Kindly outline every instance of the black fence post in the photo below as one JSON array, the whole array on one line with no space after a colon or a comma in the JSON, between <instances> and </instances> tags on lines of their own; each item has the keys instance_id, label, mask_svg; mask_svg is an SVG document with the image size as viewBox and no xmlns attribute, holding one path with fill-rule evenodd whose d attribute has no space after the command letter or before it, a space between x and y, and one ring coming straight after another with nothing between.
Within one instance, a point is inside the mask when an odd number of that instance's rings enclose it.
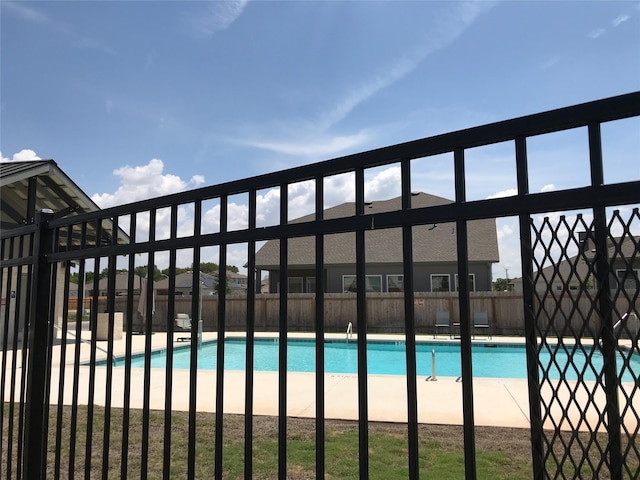
<instances>
[{"instance_id":1,"label":"black fence post","mask_svg":"<svg viewBox=\"0 0 640 480\"><path fill-rule=\"evenodd\" d=\"M47 388L47 361L48 327L51 297L52 269L47 260L47 256L52 250L53 233L48 227L48 223L53 217L53 211L45 209L35 215L35 223L38 228L34 237L34 251L35 258L33 272L34 279L29 312L27 319L29 326L29 334L25 422L24 463L25 478L33 479L42 478L46 464L46 454L44 450L45 424L45 403Z\"/></svg>"}]
</instances>

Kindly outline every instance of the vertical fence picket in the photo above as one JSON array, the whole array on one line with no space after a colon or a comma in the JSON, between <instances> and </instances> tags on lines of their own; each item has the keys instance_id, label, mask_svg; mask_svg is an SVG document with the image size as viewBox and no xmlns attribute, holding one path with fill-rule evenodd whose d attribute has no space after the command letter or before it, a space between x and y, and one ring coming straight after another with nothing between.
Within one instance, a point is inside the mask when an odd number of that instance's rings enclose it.
<instances>
[{"instance_id":1,"label":"vertical fence picket","mask_svg":"<svg viewBox=\"0 0 640 480\"><path fill-rule=\"evenodd\" d=\"M7 383L7 362L9 322L14 320L10 318L10 304L11 290L10 283L12 268L0 268L0 294L5 300L5 309L3 318L1 350L2 356L0 376L0 432L4 432L5 424L5 386ZM6 452L6 455L0 455L0 468L4 467L8 474L11 470L11 457L10 450L5 446L9 443L10 435L5 439L5 435L0 435L0 452ZM7 253L5 249L7 244L14 241L14 238L6 240L4 239L0 240L0 259L4 259L8 257ZM6 283L6 288L2 288ZM9 417L11 419L11 409Z\"/></svg>"},{"instance_id":2,"label":"vertical fence picket","mask_svg":"<svg viewBox=\"0 0 640 480\"><path fill-rule=\"evenodd\" d=\"M468 237L467 221L463 219L456 221L456 241L458 262L460 337L463 401L463 414L465 466L465 479L470 480L476 478L475 427L473 396L472 349L471 339L472 335L471 312L469 295L468 274ZM456 203L462 203L466 201L466 181L464 149L455 149L454 153L455 187Z\"/></svg>"},{"instance_id":3,"label":"vertical fence picket","mask_svg":"<svg viewBox=\"0 0 640 480\"><path fill-rule=\"evenodd\" d=\"M543 443L543 424L540 404L541 396L539 388L538 367L538 346L535 321L533 291L535 287L533 281L533 252L530 223L531 219L529 213L524 212L519 215L519 229L521 246L520 250L521 256L523 287L523 300L526 354L527 358L527 370L531 441L532 447L533 479L542 480L544 476ZM528 169L528 163L526 145L526 139L520 136L515 139L518 195L524 197L529 194Z\"/></svg>"},{"instance_id":4,"label":"vertical fence picket","mask_svg":"<svg viewBox=\"0 0 640 480\"><path fill-rule=\"evenodd\" d=\"M166 343L165 392L164 430L163 435L163 479L168 480L171 475L171 460L172 440L171 436L172 428L172 414L173 404L172 400L173 388L173 366L174 350L173 346L174 338L174 319L176 318L175 305L175 278L177 255L176 249L172 248L169 252L168 281L168 287L169 293L167 301L167 316L165 324L167 334ZM173 240L177 238L178 226L178 206L174 204L171 208L170 229L170 239Z\"/></svg>"},{"instance_id":5,"label":"vertical fence picket","mask_svg":"<svg viewBox=\"0 0 640 480\"><path fill-rule=\"evenodd\" d=\"M89 480L91 477L93 458L93 436L95 404L95 389L97 345L98 314L99 296L99 277L98 272L101 272L100 263L100 257L95 257L93 264L93 294L91 298L90 321L91 336L90 343L89 375L88 384L87 411L85 443L85 479ZM96 227L96 244L100 234L100 227Z\"/></svg>"},{"instance_id":6,"label":"vertical fence picket","mask_svg":"<svg viewBox=\"0 0 640 480\"><path fill-rule=\"evenodd\" d=\"M135 255L129 253L128 258L127 293L125 331L125 348L123 394L121 452L121 463L120 474L121 478L127 478L128 474L129 460L129 442L130 420L131 386L131 368L133 327L135 279ZM129 215L129 239L131 243L135 244L137 223L136 214Z\"/></svg>"},{"instance_id":7,"label":"vertical fence picket","mask_svg":"<svg viewBox=\"0 0 640 480\"><path fill-rule=\"evenodd\" d=\"M417 391L416 338L414 298L413 244L413 231L411 226L403 226L402 230L403 248L403 286L404 300L405 334L406 357L407 373L406 377L407 383L408 462L410 479L419 479L419 469ZM404 159L401 164L402 209L406 211L411 209L411 178L410 163L409 159Z\"/></svg>"},{"instance_id":8,"label":"vertical fence picket","mask_svg":"<svg viewBox=\"0 0 640 480\"><path fill-rule=\"evenodd\" d=\"M359 433L359 479L365 479L369 478L368 396L367 347L367 320L366 285L365 231L362 227L355 231L356 265L356 280L357 296L356 300L357 324L358 378L358 411ZM364 189L364 169L360 167L355 170L356 217L364 215L365 194Z\"/></svg>"},{"instance_id":9,"label":"vertical fence picket","mask_svg":"<svg viewBox=\"0 0 640 480\"><path fill-rule=\"evenodd\" d=\"M316 432L316 478L325 478L325 383L324 379L325 367L325 328L324 324L325 320L324 295L325 288L324 273L324 236L316 233L315 240L315 320L314 325L315 335L316 387L316 420L315 424ZM315 178L315 219L320 222L324 217L324 180L321 176Z\"/></svg>"},{"instance_id":10,"label":"vertical fence picket","mask_svg":"<svg viewBox=\"0 0 640 480\"><path fill-rule=\"evenodd\" d=\"M10 384L14 385L18 377L16 369L21 367L19 399L26 398L27 375L28 350L27 346L29 339L28 333L30 328L29 322L25 321L22 329L23 335L23 344L21 350L18 346L18 341L19 321L14 323L14 336L12 340L13 352L17 353L12 357L11 376ZM28 309L27 305L30 301L26 302L26 306L22 307L17 299L22 298L22 294L23 288L29 297L32 291L33 280L30 274L34 268L33 264L25 267L21 266L17 267L16 292L16 318L19 319L21 315L20 312L23 308ZM18 408L17 447L16 458L21 460L23 452L23 445L25 417L25 405L21 402ZM12 438L14 429L15 393L15 389L13 389L10 396L10 415L9 434ZM25 253L25 238L20 238L18 245L18 255L21 256ZM20 279L26 267L28 274L26 285L22 286ZM18 462L16 469L16 475L19 479L22 475L23 469L22 463ZM17 351L21 351L21 365L18 367ZM24 315L25 319L32 313L25 310ZM32 249L29 253L32 255L35 253ZM10 475L11 469L9 468L7 473Z\"/></svg>"},{"instance_id":11,"label":"vertical fence picket","mask_svg":"<svg viewBox=\"0 0 640 480\"><path fill-rule=\"evenodd\" d=\"M255 327L255 304L256 292L261 286L261 281L256 270L256 260L255 255L256 243L253 239L248 241L247 252L247 271L248 275L246 309L246 333L245 342L246 346L245 357L245 387L244 452L244 478L251 478L253 470L253 408L254 392L253 388L254 376L254 349ZM256 227L256 217L257 211L256 190L252 189L249 193L248 218L248 228L253 231Z\"/></svg>"},{"instance_id":12,"label":"vertical fence picket","mask_svg":"<svg viewBox=\"0 0 640 480\"><path fill-rule=\"evenodd\" d=\"M287 475L287 356L288 326L288 274L287 270L288 260L288 241L283 236L280 240L279 281L279 330L278 393L278 476L280 480L285 480ZM288 221L288 184L280 184L280 225L286 225Z\"/></svg>"},{"instance_id":13,"label":"vertical fence picket","mask_svg":"<svg viewBox=\"0 0 640 480\"><path fill-rule=\"evenodd\" d=\"M200 285L200 272L201 250L200 246L195 246L193 250L192 294L191 303L191 313L192 323L191 327L190 356L189 393L188 421L189 425L188 432L187 475L188 480L196 479L196 428L197 389L198 341L198 325L201 318L200 304L201 296L201 289L195 287ZM202 233L202 202L199 198L195 203L194 214L194 238L199 239Z\"/></svg>"},{"instance_id":14,"label":"vertical fence picket","mask_svg":"<svg viewBox=\"0 0 640 480\"><path fill-rule=\"evenodd\" d=\"M153 323L154 302L153 283L153 279L155 267L155 251L148 252L146 271L146 282L143 282L142 287L146 291L144 292L146 303L144 306L144 316L141 312L144 324L144 372L143 389L141 453L140 474L141 480L148 478L148 470L150 439L149 440L150 422L151 382L151 366ZM149 210L149 243L155 242L157 214L156 209ZM143 294L142 289L140 293L142 299Z\"/></svg>"},{"instance_id":15,"label":"vertical fence picket","mask_svg":"<svg viewBox=\"0 0 640 480\"><path fill-rule=\"evenodd\" d=\"M215 440L215 479L222 480L223 476L223 447L224 417L224 367L226 323L226 299L227 277L227 245L222 243L219 247L219 264L217 289L218 303L218 310L217 349L216 353L217 357L216 366L216 417ZM228 199L224 195L220 200L220 233L226 233L228 225Z\"/></svg>"}]
</instances>

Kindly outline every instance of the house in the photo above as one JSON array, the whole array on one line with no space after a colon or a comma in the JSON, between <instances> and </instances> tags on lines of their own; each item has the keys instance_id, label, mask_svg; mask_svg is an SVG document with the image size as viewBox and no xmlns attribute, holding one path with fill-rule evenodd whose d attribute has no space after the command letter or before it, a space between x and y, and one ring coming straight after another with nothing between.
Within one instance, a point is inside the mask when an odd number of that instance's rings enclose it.
<instances>
[{"instance_id":1,"label":"house","mask_svg":"<svg viewBox=\"0 0 640 480\"><path fill-rule=\"evenodd\" d=\"M246 294L248 283L248 277L242 274L229 271L227 273L227 283L230 290L232 294Z\"/></svg>"},{"instance_id":2,"label":"house","mask_svg":"<svg viewBox=\"0 0 640 480\"><path fill-rule=\"evenodd\" d=\"M118 272L115 276L115 296L127 296L129 289L129 274L125 272ZM108 277L99 279L98 285L98 296L107 296L108 292ZM142 278L134 273L134 279L132 287L134 295L139 295L142 283ZM93 296L94 292L94 281L85 283L84 290L86 296ZM74 286L70 285L70 291L74 290ZM75 290L77 294L77 286L75 286Z\"/></svg>"},{"instance_id":3,"label":"house","mask_svg":"<svg viewBox=\"0 0 640 480\"><path fill-rule=\"evenodd\" d=\"M247 276L238 273L227 271L227 281L228 293L235 294L246 294L247 284ZM184 295L192 295L193 274L192 270L176 275L175 280L175 294L179 296ZM218 286L218 273L217 271L212 274L200 272L200 279L201 293L203 296L210 295L216 295ZM166 277L153 283L158 295L169 295L169 278Z\"/></svg>"},{"instance_id":4,"label":"house","mask_svg":"<svg viewBox=\"0 0 640 480\"><path fill-rule=\"evenodd\" d=\"M437 292L457 291L458 286L456 233L456 223L426 224L413 228L414 287L416 291ZM403 269L402 232L399 228L366 231L366 289L370 292L401 292L404 288ZM472 291L490 291L492 286L492 265L499 261L496 224L494 219L487 219L468 222L469 285ZM341 233L324 236L324 279L327 293L355 292L356 288L356 266L355 233ZM315 293L315 241L313 237L291 238L288 243L288 293ZM279 292L279 240L270 240L264 244L256 254L256 267L261 278L261 270L269 273L269 293ZM401 210L401 197L388 200L369 202L365 205L365 215ZM414 193L411 198L413 209L453 203L451 200L424 193ZM324 210L324 218L329 219L353 216L355 212L355 203L349 202ZM314 220L316 215L312 214L291 221L295 223Z\"/></svg>"},{"instance_id":5,"label":"house","mask_svg":"<svg viewBox=\"0 0 640 480\"><path fill-rule=\"evenodd\" d=\"M175 276L175 295L181 296L192 295L193 291L193 271L186 271ZM217 275L213 275L200 272L200 282L201 294L202 296L215 294L218 282ZM166 277L154 283L154 287L159 295L169 295L169 278Z\"/></svg>"},{"instance_id":6,"label":"house","mask_svg":"<svg viewBox=\"0 0 640 480\"><path fill-rule=\"evenodd\" d=\"M578 234L578 245L579 253L558 263L552 263L543 267L538 274L533 275L537 277L536 290L540 291L549 288L555 291L561 291L565 290L576 291L580 289L593 290L597 287L594 274L595 264L595 247L592 236L583 231ZM628 291L637 291L640 287L640 237L627 235L620 237L609 237L607 256L609 264L610 274L609 280L611 289L618 289Z\"/></svg>"}]
</instances>

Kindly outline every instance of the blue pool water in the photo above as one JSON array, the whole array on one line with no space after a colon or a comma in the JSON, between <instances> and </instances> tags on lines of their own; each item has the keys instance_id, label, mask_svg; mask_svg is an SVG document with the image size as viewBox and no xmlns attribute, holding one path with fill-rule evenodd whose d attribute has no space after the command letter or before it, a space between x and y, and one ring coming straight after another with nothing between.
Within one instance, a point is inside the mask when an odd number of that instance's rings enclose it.
<instances>
[{"instance_id":1,"label":"blue pool water","mask_svg":"<svg viewBox=\"0 0 640 480\"><path fill-rule=\"evenodd\" d=\"M474 345L472 351L474 377L504 378L526 378L526 358L524 345L500 345L486 343ZM432 375L432 352L436 352L436 376L452 376L457 377L461 375L461 362L459 344L429 342L418 344L416 348L417 372L420 377ZM369 374L406 375L406 358L404 342L369 342L367 346L367 369ZM568 353L564 350L555 352L554 361L550 362L551 354L543 350L540 360L543 365L555 365L549 374L549 378L575 380L582 374L584 380L596 380L596 374L602 375L602 355L596 352L592 357L593 368L589 367L583 372L586 360L582 353L571 355L575 367L567 364ZM325 343L325 372L330 373L357 373L357 346L355 342L347 343L343 341ZM315 341L289 341L287 348L288 371L303 372L315 372ZM259 371L278 371L278 340L260 340L255 341L254 354L254 370ZM227 339L225 343L225 370L245 370L245 339ZM198 369L216 369L217 341L204 343L198 354ZM618 359L618 366L622 373L622 380L633 382L640 374L640 355L634 354L626 367L621 355ZM178 369L188 369L190 364L190 345L174 348L173 368ZM166 355L162 352L154 352L151 359L151 368L166 368ZM144 356L134 357L132 367L144 367Z\"/></svg>"}]
</instances>

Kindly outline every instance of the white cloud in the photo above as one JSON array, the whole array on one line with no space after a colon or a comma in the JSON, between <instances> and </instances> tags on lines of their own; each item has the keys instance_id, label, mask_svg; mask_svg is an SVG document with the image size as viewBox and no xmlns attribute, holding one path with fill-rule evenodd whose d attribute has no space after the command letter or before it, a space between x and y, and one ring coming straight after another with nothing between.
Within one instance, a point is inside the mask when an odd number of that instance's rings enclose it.
<instances>
[{"instance_id":1,"label":"white cloud","mask_svg":"<svg viewBox=\"0 0 640 480\"><path fill-rule=\"evenodd\" d=\"M501 191L498 192L487 197L489 199L508 197L517 195L517 189L511 188L513 189L508 189Z\"/></svg>"},{"instance_id":2,"label":"white cloud","mask_svg":"<svg viewBox=\"0 0 640 480\"><path fill-rule=\"evenodd\" d=\"M202 175L194 175L191 179L189 183L195 187L197 187L203 185L205 182L205 177Z\"/></svg>"},{"instance_id":3,"label":"white cloud","mask_svg":"<svg viewBox=\"0 0 640 480\"><path fill-rule=\"evenodd\" d=\"M365 179L365 201L383 200L396 197L400 195L401 175L401 168L398 166L393 166L379 171L370 179Z\"/></svg>"},{"instance_id":4,"label":"white cloud","mask_svg":"<svg viewBox=\"0 0 640 480\"><path fill-rule=\"evenodd\" d=\"M182 19L193 36L207 38L230 27L242 14L249 0L216 0L208 2L204 8L199 8L193 11L185 12Z\"/></svg>"},{"instance_id":5,"label":"white cloud","mask_svg":"<svg viewBox=\"0 0 640 480\"><path fill-rule=\"evenodd\" d=\"M324 207L327 208L342 204L342 203L355 201L355 173L345 173L326 178L324 186Z\"/></svg>"},{"instance_id":6,"label":"white cloud","mask_svg":"<svg viewBox=\"0 0 640 480\"><path fill-rule=\"evenodd\" d=\"M630 16L627 14L622 14L617 17L610 22L613 27L617 27L621 24L629 20Z\"/></svg>"},{"instance_id":7,"label":"white cloud","mask_svg":"<svg viewBox=\"0 0 640 480\"><path fill-rule=\"evenodd\" d=\"M36 9L26 6L24 2L3 2L2 7L5 11L11 12L17 16L27 21L38 24L47 24L52 23L51 20L47 15Z\"/></svg>"},{"instance_id":8,"label":"white cloud","mask_svg":"<svg viewBox=\"0 0 640 480\"><path fill-rule=\"evenodd\" d=\"M36 152L30 149L24 149L19 152L15 153L11 158L4 157L0 151L0 162L19 161L41 160L40 156L37 156Z\"/></svg>"},{"instance_id":9,"label":"white cloud","mask_svg":"<svg viewBox=\"0 0 640 480\"><path fill-rule=\"evenodd\" d=\"M309 180L289 185L288 190L288 209L289 219L293 219L298 218L315 213L315 204L316 186L315 181Z\"/></svg>"},{"instance_id":10,"label":"white cloud","mask_svg":"<svg viewBox=\"0 0 640 480\"><path fill-rule=\"evenodd\" d=\"M269 190L265 193L258 194L256 197L256 226L261 227L275 225L279 223L280 211L280 191L277 187ZM248 217L248 207L247 209L247 219Z\"/></svg>"},{"instance_id":11,"label":"white cloud","mask_svg":"<svg viewBox=\"0 0 640 480\"><path fill-rule=\"evenodd\" d=\"M204 177L197 175L186 181L175 175L163 173L164 163L158 159L152 159L147 165L131 167L127 165L116 170L112 173L119 177L121 185L115 193L94 194L91 198L99 207L104 208L175 193L200 186L204 181Z\"/></svg>"},{"instance_id":12,"label":"white cloud","mask_svg":"<svg viewBox=\"0 0 640 480\"><path fill-rule=\"evenodd\" d=\"M543 193L546 192L554 191L555 189L555 185L553 184L547 184L543 186L540 191Z\"/></svg>"},{"instance_id":13,"label":"white cloud","mask_svg":"<svg viewBox=\"0 0 640 480\"><path fill-rule=\"evenodd\" d=\"M559 56L555 56L550 58L541 64L541 68L544 70L551 68L560 62L561 58Z\"/></svg>"},{"instance_id":14,"label":"white cloud","mask_svg":"<svg viewBox=\"0 0 640 480\"><path fill-rule=\"evenodd\" d=\"M614 29L631 18L629 14L620 14L614 19L609 22ZM588 37L595 40L606 33L606 28L597 28L588 33Z\"/></svg>"},{"instance_id":15,"label":"white cloud","mask_svg":"<svg viewBox=\"0 0 640 480\"><path fill-rule=\"evenodd\" d=\"M76 33L74 27L66 23L61 22L37 9L32 7L25 6L25 2L2 2L3 11L7 11L28 22L42 26L46 26L55 32L59 33L67 37L75 47L83 49L96 50L114 56L115 52L111 47L91 38Z\"/></svg>"},{"instance_id":16,"label":"white cloud","mask_svg":"<svg viewBox=\"0 0 640 480\"><path fill-rule=\"evenodd\" d=\"M353 135L327 136L323 135L310 137L297 141L274 141L244 140L242 143L255 147L287 155L320 158L334 156L342 152L355 149L359 145L365 143L370 139L371 135L366 131L362 131Z\"/></svg>"},{"instance_id":17,"label":"white cloud","mask_svg":"<svg viewBox=\"0 0 640 480\"><path fill-rule=\"evenodd\" d=\"M324 131L348 116L351 111L364 102L382 90L398 81L414 70L423 59L434 49L427 48L425 49L418 49L413 55L402 58L394 64L381 69L381 73L359 85L356 89L348 92L345 97L336 104L333 109L324 113L321 119L321 127Z\"/></svg>"},{"instance_id":18,"label":"white cloud","mask_svg":"<svg viewBox=\"0 0 640 480\"><path fill-rule=\"evenodd\" d=\"M507 224L504 224L498 228L497 233L498 239L501 240L512 235L514 231L514 230L511 225Z\"/></svg>"},{"instance_id":19,"label":"white cloud","mask_svg":"<svg viewBox=\"0 0 640 480\"><path fill-rule=\"evenodd\" d=\"M496 224L500 258L500 262L492 266L493 279L504 278L508 275L511 279L521 276L520 243L518 220L512 217L500 218L496 220Z\"/></svg>"}]
</instances>

